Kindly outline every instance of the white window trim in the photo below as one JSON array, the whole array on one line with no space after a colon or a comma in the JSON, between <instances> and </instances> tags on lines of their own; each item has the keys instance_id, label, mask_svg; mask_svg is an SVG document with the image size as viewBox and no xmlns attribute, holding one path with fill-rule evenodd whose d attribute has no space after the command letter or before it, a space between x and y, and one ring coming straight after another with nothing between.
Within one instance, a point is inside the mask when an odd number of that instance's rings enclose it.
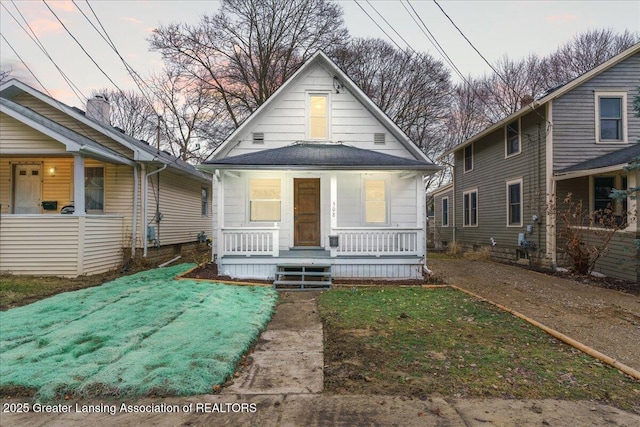
<instances>
[{"instance_id":1,"label":"white window trim","mask_svg":"<svg viewBox=\"0 0 640 427\"><path fill-rule=\"evenodd\" d=\"M389 178L388 176L378 175L368 175L363 177L361 184L361 198L362 214L361 225L368 227L390 226L390 207ZM366 181L370 180L377 181L384 181L385 185L385 222L366 222Z\"/></svg>"},{"instance_id":2,"label":"white window trim","mask_svg":"<svg viewBox=\"0 0 640 427\"><path fill-rule=\"evenodd\" d=\"M449 196L446 196L441 199L441 226L444 227L449 227L449 223L450 223L449 219L450 205L449 200ZM444 217L445 219L444 210L444 204L443 206L445 199L447 202L447 207L446 226L444 223Z\"/></svg>"},{"instance_id":3,"label":"white window trim","mask_svg":"<svg viewBox=\"0 0 640 427\"><path fill-rule=\"evenodd\" d=\"M598 91L594 92L595 116L595 142L598 144L628 144L628 134L627 129L628 125L627 116L627 92L619 91ZM603 97L620 97L622 101L622 140L600 140L600 121L599 98Z\"/></svg>"},{"instance_id":4,"label":"white window trim","mask_svg":"<svg viewBox=\"0 0 640 427\"><path fill-rule=\"evenodd\" d=\"M332 130L331 121L331 92L313 91L306 92L305 107L305 130L307 139L313 141L329 141L332 139L331 128ZM326 108L327 121L326 138L311 138L311 107L310 98L313 96L325 96L327 105Z\"/></svg>"},{"instance_id":5,"label":"white window trim","mask_svg":"<svg viewBox=\"0 0 640 427\"><path fill-rule=\"evenodd\" d=\"M260 174L260 175L247 176L245 188L246 188L245 198L246 198L245 204L246 214L246 224L269 224L280 223L284 221L283 216L284 192L284 180L281 176L265 175ZM278 179L280 182L280 220L251 220L251 179Z\"/></svg>"},{"instance_id":6,"label":"white window trim","mask_svg":"<svg viewBox=\"0 0 640 427\"><path fill-rule=\"evenodd\" d=\"M523 198L523 178L518 178L506 182L506 226L513 228L521 228L523 225L523 217L524 213ZM515 184L520 184L520 223L516 223L512 224L509 222L510 208L510 204L509 195L510 197L509 187Z\"/></svg>"},{"instance_id":7,"label":"white window trim","mask_svg":"<svg viewBox=\"0 0 640 427\"><path fill-rule=\"evenodd\" d=\"M513 157L519 155L522 151L522 133L521 118L512 121L508 123L504 126L504 130L505 152L505 159ZM518 125L518 151L510 154L508 152L508 137L507 128L509 124L517 121Z\"/></svg>"},{"instance_id":8,"label":"white window trim","mask_svg":"<svg viewBox=\"0 0 640 427\"><path fill-rule=\"evenodd\" d=\"M473 143L472 143L468 145L464 147L463 146L462 153L463 173L467 173L473 171L474 169L475 160L474 145ZM465 151L467 147L472 147L470 148L471 152L471 167L470 169L466 169L466 158Z\"/></svg>"},{"instance_id":9,"label":"white window trim","mask_svg":"<svg viewBox=\"0 0 640 427\"><path fill-rule=\"evenodd\" d=\"M463 227L469 227L471 228L478 227L479 219L479 201L478 188L474 188L463 192L462 205L462 211L463 217L462 219ZM476 224L466 224L465 212L464 203L464 199L467 194L471 194L476 193ZM471 212L471 205L468 210ZM468 219L471 220L471 217Z\"/></svg>"}]
</instances>

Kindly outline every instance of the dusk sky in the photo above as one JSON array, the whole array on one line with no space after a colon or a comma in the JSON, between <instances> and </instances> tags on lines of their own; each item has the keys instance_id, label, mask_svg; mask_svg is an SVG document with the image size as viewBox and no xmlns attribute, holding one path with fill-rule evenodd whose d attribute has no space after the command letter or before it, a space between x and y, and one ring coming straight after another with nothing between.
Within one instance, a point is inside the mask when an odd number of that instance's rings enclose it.
<instances>
[{"instance_id":1,"label":"dusk sky","mask_svg":"<svg viewBox=\"0 0 640 427\"><path fill-rule=\"evenodd\" d=\"M511 59L520 59L530 54L547 55L578 34L590 29L610 28L616 31L640 32L640 1L455 1L439 0L440 5L482 54L493 64L506 53ZM12 68L12 75L41 90L36 80L26 69L7 42L14 48L51 95L68 104L83 107L85 101L75 96L51 62L21 27L27 29L23 17L36 34L46 50L56 63L81 90L88 97L92 90L103 88L115 89L66 31L43 2L30 0L0 0L0 32L7 41L0 39L0 64L3 70ZM443 60L407 11L412 6L462 73L466 75L479 76L492 71L462 37L432 0L402 0L339 1L343 8L345 21L352 36L368 36L389 39L361 9L366 10L400 46L406 47L396 31L416 50L428 52L437 59ZM219 5L217 1L121 0L88 0L91 6L120 52L142 77L161 70L162 63L157 53L149 52L147 38L154 27L173 22L196 23L201 15L215 13ZM77 8L81 8L98 26L85 0L51 1L46 2L105 72L123 89L134 89L135 85L115 53L90 25ZM380 16L384 16L393 29L384 22ZM455 82L459 79L452 73Z\"/></svg>"}]
</instances>

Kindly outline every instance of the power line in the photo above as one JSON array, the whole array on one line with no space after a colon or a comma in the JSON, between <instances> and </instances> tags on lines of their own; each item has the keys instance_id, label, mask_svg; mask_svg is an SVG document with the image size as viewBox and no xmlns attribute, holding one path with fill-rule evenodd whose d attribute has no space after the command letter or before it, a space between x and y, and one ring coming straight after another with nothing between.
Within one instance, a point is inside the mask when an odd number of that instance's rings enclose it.
<instances>
[{"instance_id":1,"label":"power line","mask_svg":"<svg viewBox=\"0 0 640 427\"><path fill-rule=\"evenodd\" d=\"M359 4L357 0L353 0L358 6L370 19L387 37L390 40L397 46L400 51L404 51L404 49L386 32L370 14Z\"/></svg>"},{"instance_id":2,"label":"power line","mask_svg":"<svg viewBox=\"0 0 640 427\"><path fill-rule=\"evenodd\" d=\"M417 55L417 51L413 48L395 28L395 27L390 24L387 20L377 9L369 0L365 0L369 5L395 33L409 48L412 51Z\"/></svg>"},{"instance_id":3,"label":"power line","mask_svg":"<svg viewBox=\"0 0 640 427\"><path fill-rule=\"evenodd\" d=\"M16 23L36 45L51 62L58 71L76 97L83 103L85 102L87 98L77 86L70 79L52 57L44 46L44 45L23 15L14 1L10 0L26 26L28 27L29 31L25 28L13 14L5 5L4 3L0 3L0 4L7 12Z\"/></svg>"}]
</instances>

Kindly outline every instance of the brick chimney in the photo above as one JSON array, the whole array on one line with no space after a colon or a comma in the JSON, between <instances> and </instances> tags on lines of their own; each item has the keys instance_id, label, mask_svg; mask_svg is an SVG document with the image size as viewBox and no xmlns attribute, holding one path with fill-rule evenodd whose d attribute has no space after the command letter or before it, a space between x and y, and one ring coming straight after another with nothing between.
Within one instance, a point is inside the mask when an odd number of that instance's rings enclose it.
<instances>
[{"instance_id":1,"label":"brick chimney","mask_svg":"<svg viewBox=\"0 0 640 427\"><path fill-rule=\"evenodd\" d=\"M103 95L97 95L93 98L88 100L87 103L85 115L90 118L101 123L106 125L110 125L110 105L108 101Z\"/></svg>"}]
</instances>

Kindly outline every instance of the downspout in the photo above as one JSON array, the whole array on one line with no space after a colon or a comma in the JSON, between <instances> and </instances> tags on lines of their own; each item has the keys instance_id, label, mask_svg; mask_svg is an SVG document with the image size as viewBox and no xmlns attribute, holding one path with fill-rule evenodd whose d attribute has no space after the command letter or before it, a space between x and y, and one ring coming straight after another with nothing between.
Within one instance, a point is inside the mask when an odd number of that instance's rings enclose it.
<instances>
[{"instance_id":1,"label":"downspout","mask_svg":"<svg viewBox=\"0 0 640 427\"><path fill-rule=\"evenodd\" d=\"M423 240L424 248L424 253L423 272L430 276L434 273L428 268L427 263L427 254L429 226L428 205L426 198L427 192L427 188L428 184L426 180L426 176L422 174L422 182L424 190L422 196L423 203L421 204L423 208L422 210L422 214L424 217L423 223L424 231L424 242Z\"/></svg>"},{"instance_id":2,"label":"downspout","mask_svg":"<svg viewBox=\"0 0 640 427\"><path fill-rule=\"evenodd\" d=\"M137 239L137 220L138 210L139 186L139 182L138 165L137 164L133 166L134 184L133 216L132 221L132 229L131 252L131 259L135 258L136 247Z\"/></svg>"},{"instance_id":3,"label":"downspout","mask_svg":"<svg viewBox=\"0 0 640 427\"><path fill-rule=\"evenodd\" d=\"M143 255L143 257L147 258L148 248L147 220L148 210L148 181L149 177L162 171L167 168L168 164L164 164L162 167L146 174L144 178L144 184L143 182L144 192L144 204L143 208L144 230Z\"/></svg>"}]
</instances>

